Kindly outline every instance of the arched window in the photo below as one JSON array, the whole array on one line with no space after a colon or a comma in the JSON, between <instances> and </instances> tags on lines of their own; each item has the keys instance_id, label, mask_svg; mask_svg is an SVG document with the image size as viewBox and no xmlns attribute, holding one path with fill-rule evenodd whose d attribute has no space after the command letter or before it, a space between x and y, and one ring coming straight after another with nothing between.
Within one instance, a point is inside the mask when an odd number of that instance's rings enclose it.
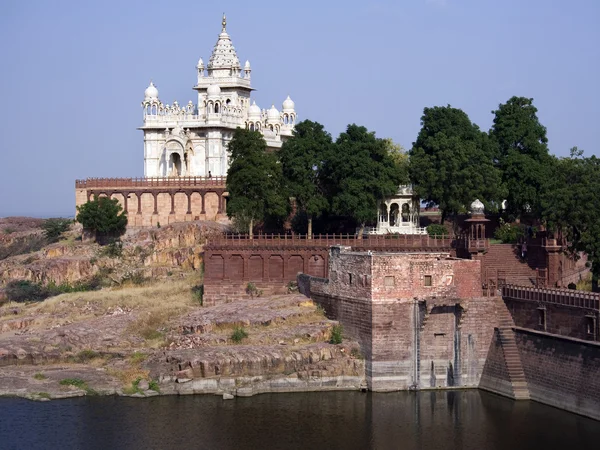
<instances>
[{"instance_id":1,"label":"arched window","mask_svg":"<svg viewBox=\"0 0 600 450\"><path fill-rule=\"evenodd\" d=\"M397 203L393 203L390 208L389 218L389 222L390 226L397 226L398 222L399 210L399 206Z\"/></svg>"},{"instance_id":2,"label":"arched window","mask_svg":"<svg viewBox=\"0 0 600 450\"><path fill-rule=\"evenodd\" d=\"M252 123L250 123L249 127L250 131L254 131L255 129L254 124Z\"/></svg>"},{"instance_id":3,"label":"arched window","mask_svg":"<svg viewBox=\"0 0 600 450\"><path fill-rule=\"evenodd\" d=\"M214 106L214 111L215 113L219 113L219 104L217 101Z\"/></svg>"}]
</instances>

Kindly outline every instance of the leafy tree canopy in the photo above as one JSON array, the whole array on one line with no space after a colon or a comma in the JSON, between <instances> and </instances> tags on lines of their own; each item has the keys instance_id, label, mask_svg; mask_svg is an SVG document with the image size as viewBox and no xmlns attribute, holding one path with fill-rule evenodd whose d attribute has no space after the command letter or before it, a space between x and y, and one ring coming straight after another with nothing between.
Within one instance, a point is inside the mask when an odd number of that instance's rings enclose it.
<instances>
[{"instance_id":1,"label":"leafy tree canopy","mask_svg":"<svg viewBox=\"0 0 600 450\"><path fill-rule=\"evenodd\" d=\"M495 146L489 139L469 118L462 110L447 106L441 107L425 108L421 121L422 127L417 139L409 153L410 158L409 175L418 195L431 206L438 205L442 213L442 222L448 214L454 214L466 210L477 197L486 205L487 210L496 210L504 192L501 182L501 174L494 164Z\"/></svg>"},{"instance_id":2,"label":"leafy tree canopy","mask_svg":"<svg viewBox=\"0 0 600 450\"><path fill-rule=\"evenodd\" d=\"M90 201L77 207L78 212L76 219L86 229L94 233L97 237L110 236L120 236L126 231L127 219L126 212L119 203L117 199L113 199L106 197L97 197Z\"/></svg>"},{"instance_id":3,"label":"leafy tree canopy","mask_svg":"<svg viewBox=\"0 0 600 450\"><path fill-rule=\"evenodd\" d=\"M44 235L46 239L49 243L53 243L58 241L64 232L68 231L73 221L69 219L59 218L51 218L44 221L42 225L42 229L44 230Z\"/></svg>"},{"instance_id":4,"label":"leafy tree canopy","mask_svg":"<svg viewBox=\"0 0 600 450\"><path fill-rule=\"evenodd\" d=\"M540 195L545 189L551 173L553 160L549 154L547 145L546 128L538 121L537 110L533 104L533 99L521 97L513 97L495 111L494 122L489 135L496 145L498 153L498 162L503 174L503 181L508 190L506 199L508 212L517 217L526 212L531 212L538 216L541 212L541 200Z\"/></svg>"},{"instance_id":5,"label":"leafy tree canopy","mask_svg":"<svg viewBox=\"0 0 600 450\"><path fill-rule=\"evenodd\" d=\"M401 145L396 143L390 138L384 138L383 141L386 147L387 151L395 165L396 169L399 173L401 180L400 184L405 185L409 184L409 156L405 149Z\"/></svg>"},{"instance_id":6,"label":"leafy tree canopy","mask_svg":"<svg viewBox=\"0 0 600 450\"><path fill-rule=\"evenodd\" d=\"M266 143L260 132L237 128L229 145L230 165L227 176L227 188L229 195L229 199L227 203L227 213L230 218L234 218L248 222L251 235L254 222L258 220L265 220L268 216L282 217L286 215L289 203L287 198L282 188L282 170L275 153L268 153Z\"/></svg>"},{"instance_id":7,"label":"leafy tree canopy","mask_svg":"<svg viewBox=\"0 0 600 450\"><path fill-rule=\"evenodd\" d=\"M367 221L376 220L378 200L394 194L402 181L402 177L389 153L388 148L384 140L376 138L374 133L370 132L364 127L353 124L348 126L346 132L340 134L324 167L324 175L326 179L334 213L351 217L363 226Z\"/></svg>"},{"instance_id":8,"label":"leafy tree canopy","mask_svg":"<svg viewBox=\"0 0 600 450\"><path fill-rule=\"evenodd\" d=\"M548 228L555 230L564 237L572 252L585 251L592 262L595 285L600 274L600 214L600 160L595 156L583 157L583 152L574 147L569 158L562 158L556 159L552 171L548 188L543 194L541 200L544 218L547 222Z\"/></svg>"},{"instance_id":9,"label":"leafy tree canopy","mask_svg":"<svg viewBox=\"0 0 600 450\"><path fill-rule=\"evenodd\" d=\"M321 177L324 162L331 151L333 145L331 135L325 131L323 125L307 120L296 124L293 137L284 142L280 151L279 155L285 187L289 196L294 198L298 209L308 215L309 226L308 235L312 234L312 217L318 217L330 206L326 197Z\"/></svg>"}]
</instances>

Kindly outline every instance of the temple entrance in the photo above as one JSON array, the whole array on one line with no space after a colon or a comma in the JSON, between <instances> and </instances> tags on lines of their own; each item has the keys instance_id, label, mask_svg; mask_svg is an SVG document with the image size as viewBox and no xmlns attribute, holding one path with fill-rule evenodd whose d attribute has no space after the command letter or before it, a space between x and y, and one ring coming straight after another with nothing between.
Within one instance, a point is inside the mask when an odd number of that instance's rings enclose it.
<instances>
[{"instance_id":1,"label":"temple entrance","mask_svg":"<svg viewBox=\"0 0 600 450\"><path fill-rule=\"evenodd\" d=\"M169 176L171 176L176 177L181 176L181 164L182 166L180 154L176 153L172 153L170 157L169 165L170 169Z\"/></svg>"}]
</instances>

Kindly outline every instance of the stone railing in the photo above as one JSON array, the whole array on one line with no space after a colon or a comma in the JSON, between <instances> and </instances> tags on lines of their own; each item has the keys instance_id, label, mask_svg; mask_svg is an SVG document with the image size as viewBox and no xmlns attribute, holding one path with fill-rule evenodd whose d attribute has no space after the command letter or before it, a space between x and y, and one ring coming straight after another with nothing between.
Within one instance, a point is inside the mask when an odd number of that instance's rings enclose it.
<instances>
[{"instance_id":1,"label":"stone railing","mask_svg":"<svg viewBox=\"0 0 600 450\"><path fill-rule=\"evenodd\" d=\"M225 188L226 182L226 177L179 177L159 178L145 177L143 178L90 178L83 180L76 180L75 184L77 188L83 189L98 188L118 188L125 187L129 188L140 187L186 187L190 186L207 187L214 187Z\"/></svg>"},{"instance_id":2,"label":"stone railing","mask_svg":"<svg viewBox=\"0 0 600 450\"><path fill-rule=\"evenodd\" d=\"M515 300L536 302L554 304L564 306L589 309L600 311L600 294L564 289L559 289L541 288L511 285L506 285L502 287L502 296Z\"/></svg>"},{"instance_id":3,"label":"stone railing","mask_svg":"<svg viewBox=\"0 0 600 450\"><path fill-rule=\"evenodd\" d=\"M378 248L438 248L443 251L453 247L453 239L447 238L432 238L427 235L370 235L361 239L352 234L340 234L314 235L310 238L306 235L277 234L267 235L257 235L250 237L245 234L230 234L210 239L207 245L214 246L227 246L232 245L244 247L255 247L268 245L288 247L299 246L322 246L327 247L333 245L351 246L356 250Z\"/></svg>"}]
</instances>

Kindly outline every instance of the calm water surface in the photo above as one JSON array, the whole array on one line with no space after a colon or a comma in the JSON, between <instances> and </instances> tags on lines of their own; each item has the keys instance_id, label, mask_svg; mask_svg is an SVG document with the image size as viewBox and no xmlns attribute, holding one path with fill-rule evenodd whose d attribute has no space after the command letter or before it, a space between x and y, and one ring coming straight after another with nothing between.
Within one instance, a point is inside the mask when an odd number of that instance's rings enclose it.
<instances>
[{"instance_id":1,"label":"calm water surface","mask_svg":"<svg viewBox=\"0 0 600 450\"><path fill-rule=\"evenodd\" d=\"M157 397L146 399L107 397L70 399L41 403L9 398L0 398L0 449L309 449L600 449L600 422L595 421L532 402L517 403L491 394L471 390L463 391L376 394L353 392L290 394L268 394L225 401L216 396Z\"/></svg>"}]
</instances>

